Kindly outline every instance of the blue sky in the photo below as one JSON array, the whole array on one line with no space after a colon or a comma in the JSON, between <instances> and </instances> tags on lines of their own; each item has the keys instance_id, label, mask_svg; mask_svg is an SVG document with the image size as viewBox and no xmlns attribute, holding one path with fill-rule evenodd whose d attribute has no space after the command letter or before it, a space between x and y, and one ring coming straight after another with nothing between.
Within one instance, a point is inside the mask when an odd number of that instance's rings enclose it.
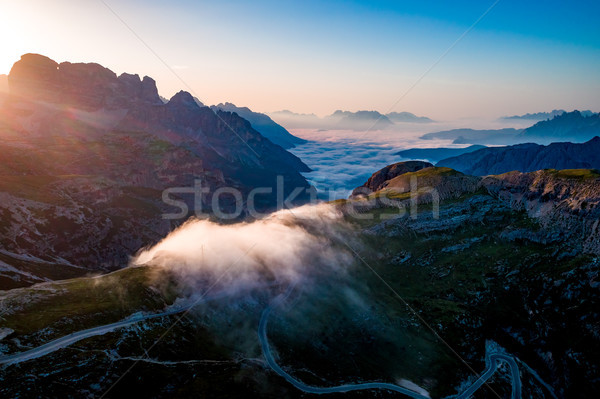
<instances>
[{"instance_id":1,"label":"blue sky","mask_svg":"<svg viewBox=\"0 0 600 399\"><path fill-rule=\"evenodd\" d=\"M162 95L169 97L180 89L190 90L207 104L229 101L261 111L285 109L326 114L338 109L373 109L387 111L400 99L395 111L409 111L439 119L483 117L548 110L555 108L600 110L600 1L522 1L502 0L404 97L405 93L431 66L494 2L490 1L193 1L104 0L114 11L172 70L168 68L99 0L66 1L23 0L6 2L0 20L3 45L0 49L0 73L6 73L23 52L39 52L59 61L98 62L120 73L125 71L155 77Z\"/></svg>"}]
</instances>

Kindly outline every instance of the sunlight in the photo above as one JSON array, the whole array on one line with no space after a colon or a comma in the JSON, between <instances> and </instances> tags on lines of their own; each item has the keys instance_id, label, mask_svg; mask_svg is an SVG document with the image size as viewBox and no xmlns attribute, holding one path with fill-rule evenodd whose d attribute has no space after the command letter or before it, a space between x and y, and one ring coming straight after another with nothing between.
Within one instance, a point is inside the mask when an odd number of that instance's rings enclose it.
<instances>
[{"instance_id":1,"label":"sunlight","mask_svg":"<svg viewBox=\"0 0 600 399\"><path fill-rule=\"evenodd\" d=\"M14 63L19 60L21 55L31 51L32 46L30 44L31 39L21 23L20 13L18 9L20 3L9 5L3 4L2 14L0 12L0 38L2 38L2 46L0 46L0 74L8 74Z\"/></svg>"}]
</instances>

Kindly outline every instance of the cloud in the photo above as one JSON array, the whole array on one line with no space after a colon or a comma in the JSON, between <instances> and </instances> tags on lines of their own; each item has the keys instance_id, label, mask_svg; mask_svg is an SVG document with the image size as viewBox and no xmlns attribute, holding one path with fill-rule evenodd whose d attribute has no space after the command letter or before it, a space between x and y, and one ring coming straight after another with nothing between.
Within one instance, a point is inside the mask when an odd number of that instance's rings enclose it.
<instances>
[{"instance_id":1,"label":"cloud","mask_svg":"<svg viewBox=\"0 0 600 399\"><path fill-rule=\"evenodd\" d=\"M341 277L353 262L352 256L335 241L350 239L351 229L342 221L342 216L333 206L324 205L308 206L277 212L265 219L244 223L222 225L206 220L191 220L169 235L155 246L139 253L133 261L133 265L150 265L168 270L175 276L181 285L202 292L211 287L211 292L230 293L233 297L236 293L265 289L271 286L309 285L312 279L329 275Z\"/></svg>"}]
</instances>

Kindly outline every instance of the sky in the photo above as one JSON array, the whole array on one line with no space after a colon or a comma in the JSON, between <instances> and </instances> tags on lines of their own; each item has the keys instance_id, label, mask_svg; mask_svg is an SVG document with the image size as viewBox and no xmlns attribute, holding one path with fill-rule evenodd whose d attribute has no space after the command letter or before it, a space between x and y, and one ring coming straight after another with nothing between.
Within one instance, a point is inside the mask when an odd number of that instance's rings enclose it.
<instances>
[{"instance_id":1,"label":"sky","mask_svg":"<svg viewBox=\"0 0 600 399\"><path fill-rule=\"evenodd\" d=\"M98 62L119 74L125 72L151 76L156 80L160 94L168 98L181 89L189 91L208 105L227 101L262 112L287 109L302 113L330 114L337 109L351 110L406 111L440 120L481 117L488 118L563 108L600 110L600 9L599 1L517 1L513 0L469 1L256 1L54 0L1 0L0 5L0 74L8 72L23 53L41 53L59 62Z\"/></svg>"}]
</instances>

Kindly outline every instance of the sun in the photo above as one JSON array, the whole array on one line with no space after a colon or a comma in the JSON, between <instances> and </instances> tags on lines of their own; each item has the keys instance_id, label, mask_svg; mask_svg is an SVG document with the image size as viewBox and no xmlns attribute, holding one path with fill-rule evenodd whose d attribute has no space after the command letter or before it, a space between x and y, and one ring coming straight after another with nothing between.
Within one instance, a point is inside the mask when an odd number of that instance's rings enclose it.
<instances>
[{"instance_id":1,"label":"sun","mask_svg":"<svg viewBox=\"0 0 600 399\"><path fill-rule=\"evenodd\" d=\"M18 61L21 55L32 50L27 48L31 45L32 39L28 33L27 24L22 23L23 15L18 8L16 4L4 5L0 16L0 39L1 43L0 50L0 74L8 74L14 63Z\"/></svg>"}]
</instances>

